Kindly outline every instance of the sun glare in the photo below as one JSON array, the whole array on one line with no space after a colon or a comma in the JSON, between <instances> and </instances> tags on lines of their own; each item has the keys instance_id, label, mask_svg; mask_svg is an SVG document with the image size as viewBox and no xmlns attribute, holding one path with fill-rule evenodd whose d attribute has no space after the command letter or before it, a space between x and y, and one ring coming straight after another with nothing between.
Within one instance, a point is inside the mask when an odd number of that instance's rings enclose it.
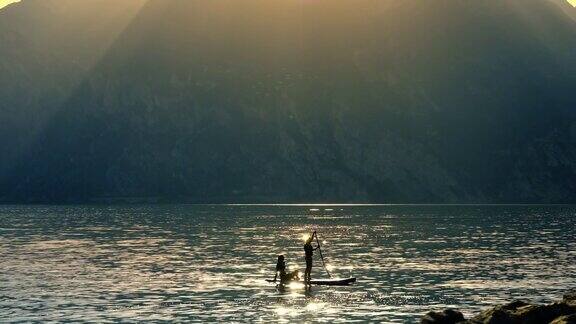
<instances>
[{"instance_id":1,"label":"sun glare","mask_svg":"<svg viewBox=\"0 0 576 324\"><path fill-rule=\"evenodd\" d=\"M18 2L21 0L0 0L0 9L12 3Z\"/></svg>"}]
</instances>

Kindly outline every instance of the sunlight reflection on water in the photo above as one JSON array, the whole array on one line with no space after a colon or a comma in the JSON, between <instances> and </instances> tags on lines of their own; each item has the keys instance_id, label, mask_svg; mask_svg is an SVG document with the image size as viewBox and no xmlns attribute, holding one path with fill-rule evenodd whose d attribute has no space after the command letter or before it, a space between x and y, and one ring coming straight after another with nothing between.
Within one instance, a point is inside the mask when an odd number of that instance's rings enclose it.
<instances>
[{"instance_id":1,"label":"sunlight reflection on water","mask_svg":"<svg viewBox=\"0 0 576 324\"><path fill-rule=\"evenodd\" d=\"M350 206L325 209L301 206L74 206L66 207L0 206L0 321L138 321L142 320L267 321L272 320L326 322L357 320L396 322L413 321L430 309L459 308L468 314L489 304L519 298L546 301L558 299L565 290L574 287L573 275L576 271L575 208L566 206L544 207L512 206ZM300 283L293 283L282 289L263 280L272 277L277 254L285 254L291 270L303 269L302 234L317 229L330 270L338 277L357 276L358 284L348 287L314 287L309 291ZM320 260L316 259L314 276L325 277Z\"/></svg>"}]
</instances>

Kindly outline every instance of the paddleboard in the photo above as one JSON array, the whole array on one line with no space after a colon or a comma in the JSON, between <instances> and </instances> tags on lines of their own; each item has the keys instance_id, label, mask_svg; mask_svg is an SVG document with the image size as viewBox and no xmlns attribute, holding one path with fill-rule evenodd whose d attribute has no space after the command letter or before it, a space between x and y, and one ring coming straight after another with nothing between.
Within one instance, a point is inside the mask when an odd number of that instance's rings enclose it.
<instances>
[{"instance_id":1,"label":"paddleboard","mask_svg":"<svg viewBox=\"0 0 576 324\"><path fill-rule=\"evenodd\" d=\"M356 278L336 278L332 279L320 279L314 280L314 279L310 281L310 284L315 285L337 286L345 286L350 284L356 282ZM267 282L275 283L276 281L270 279L266 279ZM298 282L302 282L303 284L303 281L296 281Z\"/></svg>"}]
</instances>

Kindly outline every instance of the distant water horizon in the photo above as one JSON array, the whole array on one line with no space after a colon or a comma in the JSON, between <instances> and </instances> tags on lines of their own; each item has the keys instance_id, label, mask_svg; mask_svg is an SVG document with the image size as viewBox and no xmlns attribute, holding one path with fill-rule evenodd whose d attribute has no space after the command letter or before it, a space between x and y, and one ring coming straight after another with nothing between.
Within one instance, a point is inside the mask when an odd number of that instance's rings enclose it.
<instances>
[{"instance_id":1,"label":"distant water horizon","mask_svg":"<svg viewBox=\"0 0 576 324\"><path fill-rule=\"evenodd\" d=\"M153 199L140 199L142 198L126 199L121 199L108 201L83 201L61 202L47 202L49 201L34 202L0 201L0 206L114 206L131 205L135 206L142 205L157 205L161 206L165 205L198 206L290 206L302 207L313 206L333 206L352 207L356 206L360 207L379 206L576 206L576 203L570 202L546 203L518 203L514 202L504 203L467 202L457 203L420 203L416 202L412 203L408 202L392 203L370 203L326 202L207 202L167 201L149 202Z\"/></svg>"}]
</instances>

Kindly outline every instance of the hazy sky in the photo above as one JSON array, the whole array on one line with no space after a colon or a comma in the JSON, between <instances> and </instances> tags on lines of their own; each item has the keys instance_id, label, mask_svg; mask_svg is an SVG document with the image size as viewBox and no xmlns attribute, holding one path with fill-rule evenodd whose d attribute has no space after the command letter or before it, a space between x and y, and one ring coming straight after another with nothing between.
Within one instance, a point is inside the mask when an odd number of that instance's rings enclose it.
<instances>
[{"instance_id":1,"label":"hazy sky","mask_svg":"<svg viewBox=\"0 0 576 324\"><path fill-rule=\"evenodd\" d=\"M0 0L0 8L1 8L9 4L14 2L18 2L20 0Z\"/></svg>"},{"instance_id":2,"label":"hazy sky","mask_svg":"<svg viewBox=\"0 0 576 324\"><path fill-rule=\"evenodd\" d=\"M0 8L1 8L11 3L21 1L19 0L0 0ZM576 0L568 0L570 3L576 6Z\"/></svg>"},{"instance_id":3,"label":"hazy sky","mask_svg":"<svg viewBox=\"0 0 576 324\"><path fill-rule=\"evenodd\" d=\"M21 1L19 0L0 0L0 8L1 8L11 3ZM568 0L570 3L576 6L576 0Z\"/></svg>"}]
</instances>

